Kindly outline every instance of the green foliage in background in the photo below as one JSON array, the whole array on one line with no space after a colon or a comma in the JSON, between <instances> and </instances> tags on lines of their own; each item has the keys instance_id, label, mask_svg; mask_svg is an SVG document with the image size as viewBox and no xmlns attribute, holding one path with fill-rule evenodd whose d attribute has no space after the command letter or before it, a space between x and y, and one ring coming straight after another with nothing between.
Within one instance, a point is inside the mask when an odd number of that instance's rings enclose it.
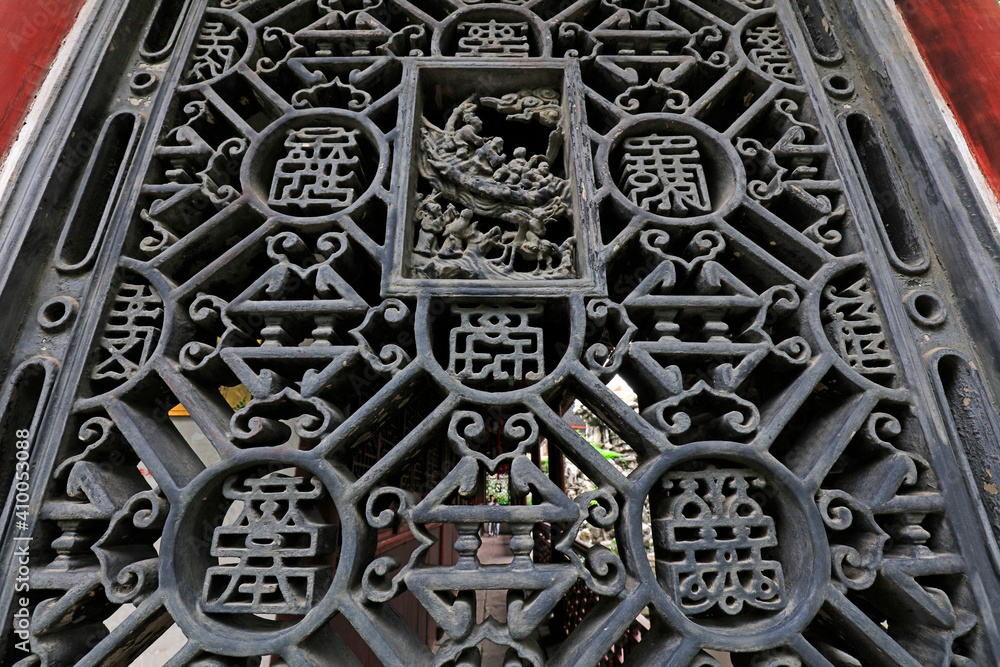
<instances>
[{"instance_id":1,"label":"green foliage in background","mask_svg":"<svg viewBox=\"0 0 1000 667\"><path fill-rule=\"evenodd\" d=\"M498 505L510 505L510 498L509 489L503 478L487 477L486 484L486 498L495 500Z\"/></svg>"},{"instance_id":2,"label":"green foliage in background","mask_svg":"<svg viewBox=\"0 0 1000 667\"><path fill-rule=\"evenodd\" d=\"M610 461L614 461L616 459L621 457L621 454L612 450L605 449L598 444L591 441L585 438L582 438L585 440L606 459Z\"/></svg>"}]
</instances>

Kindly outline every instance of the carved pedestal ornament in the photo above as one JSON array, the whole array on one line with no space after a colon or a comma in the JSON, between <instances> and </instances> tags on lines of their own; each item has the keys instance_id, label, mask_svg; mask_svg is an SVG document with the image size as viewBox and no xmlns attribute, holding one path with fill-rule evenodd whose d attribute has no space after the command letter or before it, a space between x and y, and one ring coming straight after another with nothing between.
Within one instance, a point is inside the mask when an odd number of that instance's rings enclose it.
<instances>
[{"instance_id":1,"label":"carved pedestal ornament","mask_svg":"<svg viewBox=\"0 0 1000 667\"><path fill-rule=\"evenodd\" d=\"M31 487L13 478L4 536L30 544L30 557L5 551L3 656L19 667L131 664L173 625L183 637L166 665L634 666L992 665L998 662L996 548L975 493L1000 467L947 443L989 441L998 432L974 350L942 352L939 335L963 341L962 309L943 292L921 231L900 208L866 200L898 185L884 140L854 106L839 127L810 54L832 70L847 57L820 54L833 37L821 3L774 0L212 0L175 11L162 2L133 59L161 83L103 129L91 159L62 158L60 183L84 193L45 218L70 225L53 260L58 280L38 280L37 350L11 360L0 411L31 446ZM575 400L591 426L616 437L614 451L585 440L568 421ZM30 594L14 588L20 568L30 577Z\"/></svg>"}]
</instances>

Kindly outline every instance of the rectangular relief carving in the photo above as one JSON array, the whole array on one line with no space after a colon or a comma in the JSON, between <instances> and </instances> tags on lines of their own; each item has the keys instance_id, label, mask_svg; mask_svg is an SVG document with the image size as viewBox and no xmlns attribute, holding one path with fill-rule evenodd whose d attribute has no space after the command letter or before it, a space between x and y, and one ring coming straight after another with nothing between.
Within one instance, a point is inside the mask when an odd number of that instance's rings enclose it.
<instances>
[{"instance_id":1,"label":"rectangular relief carving","mask_svg":"<svg viewBox=\"0 0 1000 667\"><path fill-rule=\"evenodd\" d=\"M394 296L422 292L455 294L490 293L542 294L569 289L601 294L602 267L591 261L595 226L591 207L586 205L593 187L581 115L583 100L579 69L570 63L523 64L515 68L464 60L450 63L412 63L402 101L402 137L395 167L402 189L397 203L392 272L386 278L385 292Z\"/></svg>"}]
</instances>

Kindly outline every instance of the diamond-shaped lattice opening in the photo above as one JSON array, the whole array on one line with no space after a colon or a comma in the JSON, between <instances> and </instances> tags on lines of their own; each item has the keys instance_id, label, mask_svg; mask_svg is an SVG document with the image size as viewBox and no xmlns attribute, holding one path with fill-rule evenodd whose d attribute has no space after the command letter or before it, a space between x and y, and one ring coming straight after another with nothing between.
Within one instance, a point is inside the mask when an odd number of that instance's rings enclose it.
<instances>
[{"instance_id":1,"label":"diamond-shaped lattice opening","mask_svg":"<svg viewBox=\"0 0 1000 667\"><path fill-rule=\"evenodd\" d=\"M420 376L404 387L399 387L392 397L383 397L387 408L377 412L365 425L365 430L357 440L349 444L344 453L337 452L336 456L345 462L356 477L361 478L403 440L419 428L438 406L444 396L441 391L424 376ZM394 465L387 477L380 477L379 484L399 484L403 489L423 494L445 475L449 467L448 451L444 441L429 443L427 450L412 450L407 454L405 466ZM366 399L364 395L358 397L359 405L364 405Z\"/></svg>"},{"instance_id":2,"label":"diamond-shaped lattice opening","mask_svg":"<svg viewBox=\"0 0 1000 667\"><path fill-rule=\"evenodd\" d=\"M640 422L638 395L624 375L613 376L604 383L607 391L594 392L571 381L567 384L558 407L563 419L572 430L577 439L571 439L567 450L567 455L572 459L572 447L585 444L594 449L621 473L627 475L648 455L647 443L642 442L634 429Z\"/></svg>"},{"instance_id":3,"label":"diamond-shaped lattice opening","mask_svg":"<svg viewBox=\"0 0 1000 667\"><path fill-rule=\"evenodd\" d=\"M137 469L151 486L163 485L167 480L157 479L157 476L171 475L174 483L182 483L196 472L219 461L220 455L217 448L225 443L210 439L207 432L224 424L232 412L216 389L213 394L200 395L197 405L190 400L187 407L180 403L176 392L170 390L157 374L146 379L144 393L121 403L122 409L116 412L111 432L134 451L140 453L145 460ZM81 441L91 438L100 425L98 421L90 420L88 429L80 429ZM120 451L112 456L118 459L121 455Z\"/></svg>"},{"instance_id":4,"label":"diamond-shaped lattice opening","mask_svg":"<svg viewBox=\"0 0 1000 667\"><path fill-rule=\"evenodd\" d=\"M861 426L870 408L863 394L859 393L856 386L836 370L830 370L816 383L796 411L797 418L789 421L775 437L769 451L789 468L798 474L806 475L817 465L830 465L830 439L836 437L841 439L840 446L844 446L851 432L842 433L841 425L848 421Z\"/></svg>"},{"instance_id":5,"label":"diamond-shaped lattice opening","mask_svg":"<svg viewBox=\"0 0 1000 667\"><path fill-rule=\"evenodd\" d=\"M148 219L150 227L143 227L141 232L148 235L134 241L138 246L128 254L145 261L155 256L164 274L181 284L204 271L211 271L219 258L216 248L221 244L230 247L241 245L245 238L252 237L254 231L265 222L264 216L250 206L235 206L216 211L216 206L200 201L197 189L190 199L167 208L162 200L153 199L150 205ZM200 236L185 239L193 230L199 230ZM195 213L208 217L202 221Z\"/></svg>"},{"instance_id":6,"label":"diamond-shaped lattice opening","mask_svg":"<svg viewBox=\"0 0 1000 667\"><path fill-rule=\"evenodd\" d=\"M917 631L910 616L899 617L894 614L890 603L883 594L849 595L834 602L828 602L802 635L823 657L835 664L877 664L888 647L901 648L909 652L920 651L927 663L973 664L968 657L983 649L983 642L987 640L985 632L970 614L959 609L947 614L947 621L933 630L924 629ZM917 602L913 612L918 614L945 610L938 604L946 594L952 600L966 600L971 593L962 577L945 575L910 578L904 574L900 581L913 586Z\"/></svg>"}]
</instances>

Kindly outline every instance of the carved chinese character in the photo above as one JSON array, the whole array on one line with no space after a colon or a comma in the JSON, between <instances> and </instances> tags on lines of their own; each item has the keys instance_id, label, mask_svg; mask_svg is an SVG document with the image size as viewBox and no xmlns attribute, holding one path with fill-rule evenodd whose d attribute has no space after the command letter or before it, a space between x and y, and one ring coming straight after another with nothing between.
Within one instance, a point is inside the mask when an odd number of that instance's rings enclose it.
<instances>
[{"instance_id":1,"label":"carved chinese character","mask_svg":"<svg viewBox=\"0 0 1000 667\"><path fill-rule=\"evenodd\" d=\"M468 384L500 383L519 388L522 382L533 383L545 376L542 328L529 325L530 317L542 315L542 308L501 308L489 307L459 308L452 310L461 317L461 323L450 332L449 371Z\"/></svg>"},{"instance_id":2,"label":"carved chinese character","mask_svg":"<svg viewBox=\"0 0 1000 667\"><path fill-rule=\"evenodd\" d=\"M249 613L304 614L316 603L319 573L329 570L329 566L302 566L305 559L330 553L335 540L335 526L320 522L314 509L315 501L325 494L319 479L313 478L307 484L302 477L271 476L264 478L247 478L241 485L235 476L226 481L223 493L225 498L242 503L241 512L234 522L215 528L210 555L219 559L233 559L237 561L212 567L207 570L200 606L203 611L211 613ZM305 502L314 507L304 508Z\"/></svg>"},{"instance_id":3,"label":"carved chinese character","mask_svg":"<svg viewBox=\"0 0 1000 667\"><path fill-rule=\"evenodd\" d=\"M654 134L645 136L627 138L624 143L623 170L621 186L632 202L646 210L663 215L681 217L711 212L712 208L705 172L701 162L697 139L690 136L662 136Z\"/></svg>"},{"instance_id":4,"label":"carved chinese character","mask_svg":"<svg viewBox=\"0 0 1000 667\"><path fill-rule=\"evenodd\" d=\"M151 356L159 335L163 312L161 299L149 285L123 283L116 294L111 312L99 345L102 350L101 359L90 375L95 380L126 381L135 375Z\"/></svg>"},{"instance_id":5,"label":"carved chinese character","mask_svg":"<svg viewBox=\"0 0 1000 667\"><path fill-rule=\"evenodd\" d=\"M791 54L785 41L780 26L757 26L747 30L745 34L745 44L750 58L761 70L777 79L791 83L796 81L797 75Z\"/></svg>"},{"instance_id":6,"label":"carved chinese character","mask_svg":"<svg viewBox=\"0 0 1000 667\"><path fill-rule=\"evenodd\" d=\"M354 201L356 189L362 187L357 172L360 159L357 139L358 131L335 127L309 127L289 131L284 144L287 151L286 156L277 162L268 202L273 206L295 206L304 210L319 204L334 211L347 207Z\"/></svg>"},{"instance_id":7,"label":"carved chinese character","mask_svg":"<svg viewBox=\"0 0 1000 667\"><path fill-rule=\"evenodd\" d=\"M737 615L747 605L763 610L778 610L785 606L782 565L766 555L778 542L774 519L766 514L751 492L766 490L766 483L754 471L739 469L718 469L710 465L697 472L670 471L661 480L667 494L653 509L654 539L657 555L657 574L683 612L689 616L705 613L717 606L723 613Z\"/></svg>"},{"instance_id":8,"label":"carved chinese character","mask_svg":"<svg viewBox=\"0 0 1000 667\"><path fill-rule=\"evenodd\" d=\"M491 20L485 23L471 22L463 22L458 25L458 31L460 36L456 55L461 56L488 57L525 57L529 56L528 23L505 23Z\"/></svg>"},{"instance_id":9,"label":"carved chinese character","mask_svg":"<svg viewBox=\"0 0 1000 667\"><path fill-rule=\"evenodd\" d=\"M842 358L850 364L859 373L876 376L893 374L893 359L886 340L882 324L866 278L862 278L839 292L833 284L824 290L824 295L829 301L824 311L824 318L827 322L826 328Z\"/></svg>"},{"instance_id":10,"label":"carved chinese character","mask_svg":"<svg viewBox=\"0 0 1000 667\"><path fill-rule=\"evenodd\" d=\"M192 63L187 76L188 81L206 81L220 75L230 68L241 56L241 37L238 28L234 27L230 29L224 23L216 21L206 21L203 25L194 48Z\"/></svg>"}]
</instances>

